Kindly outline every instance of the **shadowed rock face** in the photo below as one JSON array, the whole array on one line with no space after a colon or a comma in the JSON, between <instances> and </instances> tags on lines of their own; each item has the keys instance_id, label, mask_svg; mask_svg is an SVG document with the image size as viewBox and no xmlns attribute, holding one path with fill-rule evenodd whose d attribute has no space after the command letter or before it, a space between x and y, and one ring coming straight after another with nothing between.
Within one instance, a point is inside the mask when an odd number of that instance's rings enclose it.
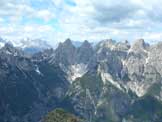
<instances>
[{"instance_id":1,"label":"shadowed rock face","mask_svg":"<svg viewBox=\"0 0 162 122\"><path fill-rule=\"evenodd\" d=\"M53 55L54 55L51 60L53 60L53 63L60 63L65 65L65 66L69 65L74 64L76 51L75 45L74 47L70 39L67 39L64 43L60 43L58 47L57 49L56 47L56 49Z\"/></svg>"},{"instance_id":2,"label":"shadowed rock face","mask_svg":"<svg viewBox=\"0 0 162 122\"><path fill-rule=\"evenodd\" d=\"M77 49L77 63L81 63L86 64L90 61L91 57L93 57L94 53L93 48L90 43L86 40L85 40L81 46Z\"/></svg>"},{"instance_id":3,"label":"shadowed rock face","mask_svg":"<svg viewBox=\"0 0 162 122\"><path fill-rule=\"evenodd\" d=\"M94 53L93 48L89 42L88 41L84 41L82 45L81 46L77 48L73 45L71 40L69 39L68 39L64 42L59 44L58 49L57 47L52 57L51 58L51 62L54 63L59 63L66 66L75 64L84 63L82 64L87 64L93 55Z\"/></svg>"},{"instance_id":4,"label":"shadowed rock face","mask_svg":"<svg viewBox=\"0 0 162 122\"><path fill-rule=\"evenodd\" d=\"M39 61L41 60L37 61L37 60L33 62L33 58L29 57L26 56L23 51L19 50L11 45L7 44L2 48L0 50L0 108L1 106L0 115L0 121L3 122L26 122L30 121L34 122L38 122L43 115L48 111L55 108L57 105L58 107L59 102L65 94L69 86L68 82L64 76L64 72L56 65L52 65L48 64L45 60Z\"/></svg>"},{"instance_id":5,"label":"shadowed rock face","mask_svg":"<svg viewBox=\"0 0 162 122\"><path fill-rule=\"evenodd\" d=\"M64 42L59 44L58 48L54 50L50 49L40 52L31 56L9 44L7 44L0 49L0 121L3 122L37 122L48 112L58 107L75 114L80 117L85 119L88 122L124 122L122 121L140 122L144 120L147 122L161 122L161 112L160 110L162 98L162 80L161 82L162 68L161 64L162 62L161 43L154 45L149 45L142 39L137 40L131 46L127 41L123 42L116 42L112 40L105 40L100 42L94 48L88 41L84 41L80 47L74 47L70 39L68 39ZM141 110L145 114L138 115ZM147 103L146 107L140 107ZM49 115L55 116L55 110L53 114ZM148 107L152 105L152 109ZM72 114L72 118L76 118Z\"/></svg>"}]
</instances>

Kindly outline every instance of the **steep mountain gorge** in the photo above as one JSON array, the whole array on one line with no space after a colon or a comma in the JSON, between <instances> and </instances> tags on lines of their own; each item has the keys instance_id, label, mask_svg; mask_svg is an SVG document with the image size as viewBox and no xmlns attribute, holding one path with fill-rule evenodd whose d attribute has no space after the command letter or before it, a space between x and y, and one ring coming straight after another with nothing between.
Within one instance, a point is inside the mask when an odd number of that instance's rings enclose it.
<instances>
[{"instance_id":1,"label":"steep mountain gorge","mask_svg":"<svg viewBox=\"0 0 162 122\"><path fill-rule=\"evenodd\" d=\"M77 120L77 116L86 122L162 122L162 65L162 55L161 51L162 43L151 45L148 44L142 39L137 40L131 44L127 41L121 42L117 42L113 40L104 40L93 46L88 41L84 41L79 47L75 47L70 39L68 39L64 42L59 44L56 49L49 49L30 55L21 49L13 46L7 43L0 50L0 122L37 122L46 116L47 120L45 121L55 122L55 120L60 121L57 117L61 118L65 115L69 119L73 118ZM65 113L61 109L61 115L56 113L59 112L56 108L61 108L67 111L75 115ZM47 115L48 111L53 111ZM51 119L48 119L49 115Z\"/></svg>"}]
</instances>

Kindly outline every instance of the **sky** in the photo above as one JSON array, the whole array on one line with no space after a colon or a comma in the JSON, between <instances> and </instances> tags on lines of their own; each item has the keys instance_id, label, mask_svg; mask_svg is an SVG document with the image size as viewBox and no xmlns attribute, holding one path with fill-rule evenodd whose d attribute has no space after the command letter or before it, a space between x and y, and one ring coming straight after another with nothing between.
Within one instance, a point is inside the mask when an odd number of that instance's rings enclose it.
<instances>
[{"instance_id":1,"label":"sky","mask_svg":"<svg viewBox=\"0 0 162 122\"><path fill-rule=\"evenodd\" d=\"M162 0L0 0L0 36L7 39L15 41L24 38L30 38L34 39L37 38L41 38L47 40L50 44L55 44L58 42L63 41L67 38L71 38L72 40L79 41L87 40L92 41L96 41L104 39L109 39L111 38L115 40L122 41L126 40L131 41L135 40L139 38L144 38L146 41L151 42L162 41Z\"/></svg>"}]
</instances>

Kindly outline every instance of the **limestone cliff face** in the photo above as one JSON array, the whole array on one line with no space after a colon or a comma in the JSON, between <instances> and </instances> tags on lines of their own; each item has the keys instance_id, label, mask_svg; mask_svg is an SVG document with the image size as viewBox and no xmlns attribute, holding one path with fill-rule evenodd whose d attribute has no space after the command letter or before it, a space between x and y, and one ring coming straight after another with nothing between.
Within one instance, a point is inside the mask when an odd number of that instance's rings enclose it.
<instances>
[{"instance_id":1,"label":"limestone cliff face","mask_svg":"<svg viewBox=\"0 0 162 122\"><path fill-rule=\"evenodd\" d=\"M127 121L136 122L157 122L162 120L161 104L162 100L162 78L161 80L162 72L162 55L161 50L162 44L160 43L153 45L149 45L142 39L135 41L132 45L127 42L117 42L113 40L104 40L100 42L95 46L92 46L88 41L84 41L81 46L75 47L69 38L66 41L62 43L55 49L48 49L33 55L29 55L19 48L15 48L12 44L6 44L0 48L0 122L37 122L50 111L58 107L75 114L83 119L87 122L123 122ZM139 115L141 111L144 113Z\"/></svg>"}]
</instances>

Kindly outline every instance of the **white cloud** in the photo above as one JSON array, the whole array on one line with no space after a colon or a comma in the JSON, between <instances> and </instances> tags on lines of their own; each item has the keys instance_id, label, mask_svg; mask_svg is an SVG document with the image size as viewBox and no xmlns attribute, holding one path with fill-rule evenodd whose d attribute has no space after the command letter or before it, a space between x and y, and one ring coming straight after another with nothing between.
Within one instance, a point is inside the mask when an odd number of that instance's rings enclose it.
<instances>
[{"instance_id":1,"label":"white cloud","mask_svg":"<svg viewBox=\"0 0 162 122\"><path fill-rule=\"evenodd\" d=\"M60 6L60 4L64 1L60 0L52 0L52 1L55 5L56 6Z\"/></svg>"},{"instance_id":2,"label":"white cloud","mask_svg":"<svg viewBox=\"0 0 162 122\"><path fill-rule=\"evenodd\" d=\"M38 1L42 1L42 6L44 5L43 2L47 2L51 1L51 5L50 5L45 8L36 8L31 5L31 0L1 0L0 3L1 7L0 8L0 35L13 39L28 37L32 38L36 38L38 37L43 38L47 38L47 40L50 40L50 43L57 43L54 41L63 41L67 38L71 38L74 40L83 40L87 39L91 41L96 40L107 38L112 38L120 40L129 39L127 40L132 40L143 37L147 40L161 40L162 36L161 37L162 30L159 25L162 25L162 11L161 7L162 1L156 0L116 0L118 1L110 0L72 0L76 5L72 6L67 4L64 0L48 0L50 1L36 0ZM45 24L37 23L28 23L28 21L21 24L24 16L30 20L34 20L34 18L39 18L45 21ZM48 24L47 25L48 21L52 20L53 18L57 20L56 26ZM7 24L1 24L5 22ZM5 19L8 18L8 20Z\"/></svg>"},{"instance_id":3,"label":"white cloud","mask_svg":"<svg viewBox=\"0 0 162 122\"><path fill-rule=\"evenodd\" d=\"M152 42L158 41L158 40L162 41L161 38L162 40L162 32L152 32L150 33L146 32L143 36L143 38L150 40Z\"/></svg>"},{"instance_id":4,"label":"white cloud","mask_svg":"<svg viewBox=\"0 0 162 122\"><path fill-rule=\"evenodd\" d=\"M48 10L42 10L38 11L37 13L35 13L37 17L42 18L46 21L48 21L53 18L55 17L53 13L52 13Z\"/></svg>"},{"instance_id":5,"label":"white cloud","mask_svg":"<svg viewBox=\"0 0 162 122\"><path fill-rule=\"evenodd\" d=\"M2 18L0 18L0 22L4 22L4 19Z\"/></svg>"}]
</instances>

